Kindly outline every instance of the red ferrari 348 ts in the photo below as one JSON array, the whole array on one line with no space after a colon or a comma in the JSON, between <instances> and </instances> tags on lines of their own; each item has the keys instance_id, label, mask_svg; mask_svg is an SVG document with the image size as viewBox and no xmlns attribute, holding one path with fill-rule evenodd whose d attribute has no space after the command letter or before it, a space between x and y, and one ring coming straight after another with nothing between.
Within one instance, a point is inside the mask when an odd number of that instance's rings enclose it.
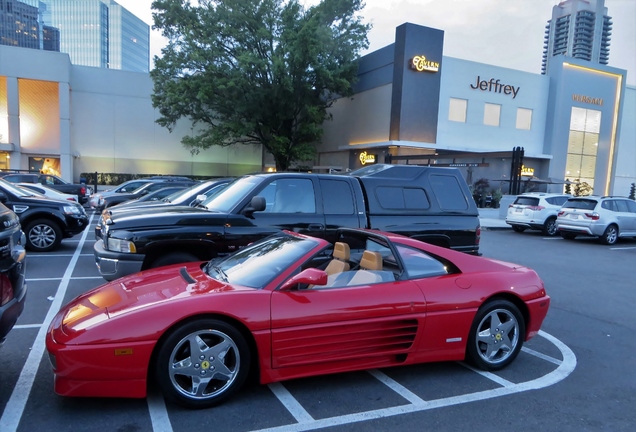
<instances>
[{"instance_id":1,"label":"red ferrari 348 ts","mask_svg":"<svg viewBox=\"0 0 636 432\"><path fill-rule=\"evenodd\" d=\"M257 242L229 256L204 263L187 263L150 270L118 279L79 296L61 309L50 325L46 342L55 376L55 392L67 396L122 397L146 397L148 379L155 379L166 397L185 406L200 408L218 404L240 388L252 367L258 370L261 384L306 376L437 361L469 360L484 370L498 370L513 362L525 341L537 334L551 304L539 275L527 267L464 254L393 234L362 230L341 230L335 243L286 231Z\"/></svg>"}]
</instances>

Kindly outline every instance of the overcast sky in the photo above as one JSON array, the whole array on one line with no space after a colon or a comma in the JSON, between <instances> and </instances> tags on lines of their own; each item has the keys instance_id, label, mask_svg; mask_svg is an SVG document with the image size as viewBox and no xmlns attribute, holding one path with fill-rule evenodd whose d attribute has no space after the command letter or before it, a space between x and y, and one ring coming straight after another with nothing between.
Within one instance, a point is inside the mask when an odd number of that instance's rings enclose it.
<instances>
[{"instance_id":1,"label":"overcast sky","mask_svg":"<svg viewBox=\"0 0 636 432\"><path fill-rule=\"evenodd\" d=\"M444 55L469 60L540 74L545 26L551 15L552 7L558 4L560 0L365 0L366 6L362 12L365 21L373 26L368 35L370 44L369 51L374 51L394 42L396 27L407 22L444 30ZM628 70L627 84L636 87L636 0L604 0L613 21L609 65L615 67ZM120 4L152 26L151 8L152 0L115 0ZM157 31L151 31L151 56L158 55L165 41ZM315 4L319 0L300 0L307 4Z\"/></svg>"}]
</instances>

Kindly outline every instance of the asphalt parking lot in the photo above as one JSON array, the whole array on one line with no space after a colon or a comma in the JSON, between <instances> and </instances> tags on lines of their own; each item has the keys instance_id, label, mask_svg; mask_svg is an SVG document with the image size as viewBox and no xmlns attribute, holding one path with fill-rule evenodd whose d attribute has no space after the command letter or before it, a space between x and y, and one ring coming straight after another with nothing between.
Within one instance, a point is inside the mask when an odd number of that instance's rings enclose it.
<instances>
[{"instance_id":1,"label":"asphalt parking lot","mask_svg":"<svg viewBox=\"0 0 636 432\"><path fill-rule=\"evenodd\" d=\"M264 386L252 383L222 406L194 412L168 403L153 389L148 399L83 399L63 398L53 394L53 377L44 348L44 327L60 307L74 297L103 283L95 267L92 253L94 217L90 228L84 235L64 241L61 249L53 253L28 255L27 276L29 291L26 310L0 351L0 432L47 430L61 431L181 431L204 428L237 431L270 430L440 430L445 431L470 430L595 430L628 431L636 424L636 381L634 353L636 348L635 284L631 275L636 258L636 240L622 241L613 247L603 246L590 239L578 239L573 242L532 233L517 234L511 230L483 231L481 250L484 256L528 265L539 272L553 301L541 335L527 343L519 357L511 366L495 374L478 372L461 363L443 363L351 373L295 380Z\"/></svg>"}]
</instances>

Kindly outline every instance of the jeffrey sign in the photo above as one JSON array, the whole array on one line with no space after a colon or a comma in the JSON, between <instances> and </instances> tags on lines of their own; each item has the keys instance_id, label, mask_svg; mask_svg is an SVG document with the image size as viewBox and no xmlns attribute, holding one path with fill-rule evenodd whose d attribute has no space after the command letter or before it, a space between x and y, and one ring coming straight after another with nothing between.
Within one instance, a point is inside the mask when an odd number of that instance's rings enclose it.
<instances>
[{"instance_id":1,"label":"jeffrey sign","mask_svg":"<svg viewBox=\"0 0 636 432\"><path fill-rule=\"evenodd\" d=\"M521 86L516 87L509 85L501 84L499 79L490 78L488 81L482 80L480 76L477 76L476 84L472 84L469 86L473 89L478 89L482 91L488 91L498 93L503 93L506 95L512 95L512 99L516 98Z\"/></svg>"}]
</instances>

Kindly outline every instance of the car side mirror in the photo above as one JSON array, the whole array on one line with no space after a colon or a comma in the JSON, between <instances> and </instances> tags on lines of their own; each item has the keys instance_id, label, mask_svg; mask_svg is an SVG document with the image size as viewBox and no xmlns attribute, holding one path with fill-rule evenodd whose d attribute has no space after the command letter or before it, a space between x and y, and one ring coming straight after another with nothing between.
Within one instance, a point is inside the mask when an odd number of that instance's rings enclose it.
<instances>
[{"instance_id":1,"label":"car side mirror","mask_svg":"<svg viewBox=\"0 0 636 432\"><path fill-rule=\"evenodd\" d=\"M251 217L253 213L257 211L261 211L265 210L266 206L266 201L264 197L258 196L254 196L251 200L249 205L245 208L243 212L246 216Z\"/></svg>"},{"instance_id":2,"label":"car side mirror","mask_svg":"<svg viewBox=\"0 0 636 432\"><path fill-rule=\"evenodd\" d=\"M312 268L303 271L289 279L278 289L281 291L288 291L294 288L299 284L318 285L319 286L326 285L328 281L328 277L327 273L323 270Z\"/></svg>"},{"instance_id":3,"label":"car side mirror","mask_svg":"<svg viewBox=\"0 0 636 432\"><path fill-rule=\"evenodd\" d=\"M195 205L204 201L208 197L204 194L200 194L196 196L196 197L192 203L192 205Z\"/></svg>"}]
</instances>

